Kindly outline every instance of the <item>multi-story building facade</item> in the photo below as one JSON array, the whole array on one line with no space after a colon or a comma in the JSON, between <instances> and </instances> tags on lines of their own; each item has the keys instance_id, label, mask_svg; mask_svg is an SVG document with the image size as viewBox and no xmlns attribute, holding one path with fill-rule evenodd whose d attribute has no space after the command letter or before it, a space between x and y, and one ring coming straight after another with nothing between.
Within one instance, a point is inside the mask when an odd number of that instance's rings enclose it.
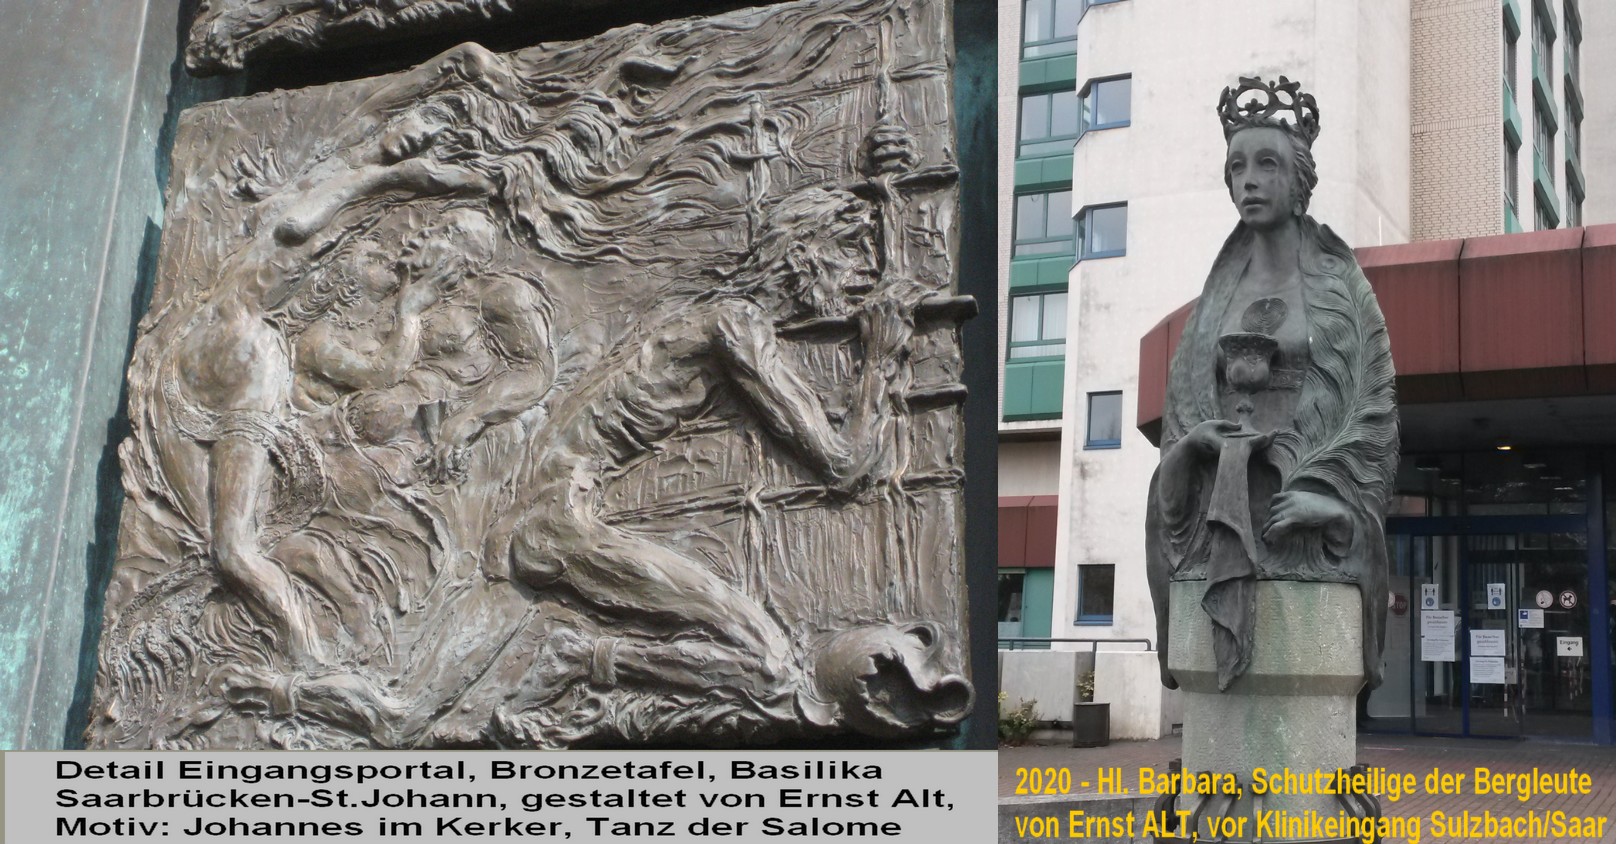
<instances>
[{"instance_id":1,"label":"multi-story building facade","mask_svg":"<svg viewBox=\"0 0 1618 844\"><path fill-rule=\"evenodd\" d=\"M1590 203L1584 151L1587 120L1592 130L1611 125L1611 59L1609 50L1597 50L1605 67L1586 73L1585 24L1578 0L1504 0L1500 3L1415 0L1411 5L1411 146L1413 239L1425 240L1582 226L1587 222L1585 208L1611 208L1610 193ZM1591 2L1596 46L1611 40L1612 4ZM1604 132L1606 158L1593 157L1593 161L1610 160L1610 132Z\"/></svg>"},{"instance_id":2,"label":"multi-story building facade","mask_svg":"<svg viewBox=\"0 0 1618 844\"><path fill-rule=\"evenodd\" d=\"M999 7L999 147L1000 219L1006 222L999 245L999 320L1003 341L999 464L1000 514L1000 632L1003 637L1045 637L1052 636L1057 502L1064 389L1069 273L1075 262L1072 210L1072 161L1078 130L1078 104L1075 95L1077 26L1081 0L1001 0Z\"/></svg>"},{"instance_id":3,"label":"multi-story building facade","mask_svg":"<svg viewBox=\"0 0 1618 844\"><path fill-rule=\"evenodd\" d=\"M1359 249L1450 239L1458 263L1463 239L1612 222L1612 6L1575 0L1391 0L1357 3L1094 0L1024 2L1021 30L1010 38L1002 5L1002 320L1006 367L1001 488L1026 475L1006 440L1021 434L1024 387L1013 380L1023 349L1034 348L1062 380L1050 637L1155 639L1154 618L1145 578L1143 536L1148 482L1158 460L1154 422L1164 383L1143 356L1143 339L1155 333L1174 343L1174 311L1198 295L1212 259L1237 219L1221 177L1224 143L1214 109L1219 92L1242 75L1296 78L1321 104L1323 132L1313 149L1321 178L1309 211ZM1431 450L1449 429L1490 417L1489 432L1452 440L1454 449L1475 451L1506 435L1508 417L1529 428L1536 411L1608 420L1605 435L1561 435L1581 476L1611 450L1612 388L1610 367L1583 385L1583 399L1512 393L1505 405L1485 405L1483 392L1430 393L1413 413L1415 440ZM1046 8L1075 19L1071 81L1048 70ZM1025 314L1044 313L1054 293L1066 314L1061 362L1046 357L1057 334ZM1051 204L1070 197L1071 247L1059 252ZM1483 240L1467 240L1473 250L1498 248ZM1586 542L1609 543L1598 530ZM1044 297L1038 312L1024 301Z\"/></svg>"}]
</instances>

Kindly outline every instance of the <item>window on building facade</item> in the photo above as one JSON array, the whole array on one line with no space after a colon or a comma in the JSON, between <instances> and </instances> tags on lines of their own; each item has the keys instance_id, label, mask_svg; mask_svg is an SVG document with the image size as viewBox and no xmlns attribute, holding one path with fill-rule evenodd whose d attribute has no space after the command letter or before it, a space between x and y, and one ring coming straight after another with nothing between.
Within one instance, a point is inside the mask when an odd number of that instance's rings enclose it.
<instances>
[{"instance_id":1,"label":"window on building facade","mask_svg":"<svg viewBox=\"0 0 1618 844\"><path fill-rule=\"evenodd\" d=\"M1555 181L1554 176L1555 171L1549 164L1555 161L1553 147L1556 129L1551 117L1547 114L1536 104L1534 111L1535 153L1538 161L1545 163L1547 173L1553 185Z\"/></svg>"},{"instance_id":2,"label":"window on building facade","mask_svg":"<svg viewBox=\"0 0 1618 844\"><path fill-rule=\"evenodd\" d=\"M1544 204L1536 195L1535 203L1535 230L1542 230L1555 229L1559 223L1555 211Z\"/></svg>"},{"instance_id":3,"label":"window on building facade","mask_svg":"<svg viewBox=\"0 0 1618 844\"><path fill-rule=\"evenodd\" d=\"M1087 564L1078 566L1078 594L1076 624L1111 624L1113 620L1115 573L1115 566L1106 564Z\"/></svg>"},{"instance_id":4,"label":"window on building facade","mask_svg":"<svg viewBox=\"0 0 1618 844\"><path fill-rule=\"evenodd\" d=\"M1025 573L1021 571L1001 570L998 576L998 598L997 602L998 620L1001 624L1012 623L1020 623L1022 619L1023 591Z\"/></svg>"},{"instance_id":5,"label":"window on building facade","mask_svg":"<svg viewBox=\"0 0 1618 844\"><path fill-rule=\"evenodd\" d=\"M1518 174L1519 163L1518 146L1512 143L1509 137L1505 139L1505 146L1503 183L1505 203L1512 215L1520 217L1518 199L1518 187L1519 183Z\"/></svg>"},{"instance_id":6,"label":"window on building facade","mask_svg":"<svg viewBox=\"0 0 1618 844\"><path fill-rule=\"evenodd\" d=\"M1008 359L1059 357L1064 353L1068 295L1066 291L1014 296L1010 302L1010 338Z\"/></svg>"},{"instance_id":7,"label":"window on building facade","mask_svg":"<svg viewBox=\"0 0 1618 844\"><path fill-rule=\"evenodd\" d=\"M1019 195L1015 199L1013 257L1065 254L1073 254L1075 225L1071 209L1072 199L1071 191L1065 191Z\"/></svg>"},{"instance_id":8,"label":"window on building facade","mask_svg":"<svg viewBox=\"0 0 1618 844\"><path fill-rule=\"evenodd\" d=\"M1123 127L1129 125L1131 112L1131 78L1126 76L1117 78L1092 80L1087 82L1079 97L1080 104L1078 134L1094 130Z\"/></svg>"},{"instance_id":9,"label":"window on building facade","mask_svg":"<svg viewBox=\"0 0 1618 844\"><path fill-rule=\"evenodd\" d=\"M1511 90L1514 98L1517 92L1516 82L1517 72L1517 36L1510 27L1502 27L1504 43L1504 60L1503 73L1507 87Z\"/></svg>"},{"instance_id":10,"label":"window on building facade","mask_svg":"<svg viewBox=\"0 0 1618 844\"><path fill-rule=\"evenodd\" d=\"M1574 161L1578 161L1582 155L1582 122L1570 101L1564 108L1565 129L1564 128L1568 157Z\"/></svg>"},{"instance_id":11,"label":"window on building facade","mask_svg":"<svg viewBox=\"0 0 1618 844\"><path fill-rule=\"evenodd\" d=\"M1120 447L1121 441L1122 392L1117 391L1090 393L1088 399L1085 448L1090 449Z\"/></svg>"},{"instance_id":12,"label":"window on building facade","mask_svg":"<svg viewBox=\"0 0 1618 844\"><path fill-rule=\"evenodd\" d=\"M1576 188L1576 181L1572 174L1574 164L1570 162L1566 165L1569 172L1566 182L1567 188L1565 215L1565 226L1570 227L1582 227L1582 208L1583 196L1579 194Z\"/></svg>"},{"instance_id":13,"label":"window on building facade","mask_svg":"<svg viewBox=\"0 0 1618 844\"><path fill-rule=\"evenodd\" d=\"M1565 43L1564 64L1566 73L1576 85L1580 82L1580 51L1582 43L1582 33L1577 24L1579 18L1575 0L1565 0L1563 18L1565 29L1564 37Z\"/></svg>"},{"instance_id":14,"label":"window on building facade","mask_svg":"<svg viewBox=\"0 0 1618 844\"><path fill-rule=\"evenodd\" d=\"M1576 85L1580 84L1580 42L1569 39L1567 43L1564 55L1566 74L1572 81Z\"/></svg>"},{"instance_id":15,"label":"window on building facade","mask_svg":"<svg viewBox=\"0 0 1618 844\"><path fill-rule=\"evenodd\" d=\"M1021 96L1018 156L1023 158L1045 156L1070 152L1078 134L1078 101L1073 90Z\"/></svg>"},{"instance_id":16,"label":"window on building facade","mask_svg":"<svg viewBox=\"0 0 1618 844\"><path fill-rule=\"evenodd\" d=\"M1025 0L1023 7L1023 59L1030 59L1056 55L1071 54L1075 52L1078 20L1082 13L1082 0Z\"/></svg>"},{"instance_id":17,"label":"window on building facade","mask_svg":"<svg viewBox=\"0 0 1618 844\"><path fill-rule=\"evenodd\" d=\"M1078 237L1080 259L1123 256L1126 250L1127 204L1119 204L1086 207L1079 215Z\"/></svg>"},{"instance_id":18,"label":"window on building facade","mask_svg":"<svg viewBox=\"0 0 1618 844\"><path fill-rule=\"evenodd\" d=\"M1556 36L1554 24L1539 12L1539 5L1534 3L1533 23L1536 67L1534 71L1548 81L1552 80L1552 51L1554 47Z\"/></svg>"}]
</instances>

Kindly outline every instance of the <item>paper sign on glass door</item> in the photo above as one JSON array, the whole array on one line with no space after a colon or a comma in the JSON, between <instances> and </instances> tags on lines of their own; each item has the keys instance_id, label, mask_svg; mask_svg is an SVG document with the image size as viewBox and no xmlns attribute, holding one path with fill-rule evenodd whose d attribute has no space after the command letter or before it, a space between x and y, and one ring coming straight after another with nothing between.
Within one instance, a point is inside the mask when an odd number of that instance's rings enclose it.
<instances>
[{"instance_id":1,"label":"paper sign on glass door","mask_svg":"<svg viewBox=\"0 0 1618 844\"><path fill-rule=\"evenodd\" d=\"M1474 630L1470 631L1471 656L1502 657L1506 656L1506 643L1505 630Z\"/></svg>"}]
</instances>

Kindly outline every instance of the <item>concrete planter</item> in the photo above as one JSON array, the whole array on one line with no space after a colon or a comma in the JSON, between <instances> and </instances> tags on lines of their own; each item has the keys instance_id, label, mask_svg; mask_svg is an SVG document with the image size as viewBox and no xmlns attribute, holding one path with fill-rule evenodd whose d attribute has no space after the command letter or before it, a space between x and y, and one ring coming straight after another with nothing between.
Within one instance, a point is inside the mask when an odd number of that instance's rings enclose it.
<instances>
[{"instance_id":1,"label":"concrete planter","mask_svg":"<svg viewBox=\"0 0 1618 844\"><path fill-rule=\"evenodd\" d=\"M1080 702L1073 705L1073 747L1096 747L1105 746L1109 743L1110 703Z\"/></svg>"}]
</instances>

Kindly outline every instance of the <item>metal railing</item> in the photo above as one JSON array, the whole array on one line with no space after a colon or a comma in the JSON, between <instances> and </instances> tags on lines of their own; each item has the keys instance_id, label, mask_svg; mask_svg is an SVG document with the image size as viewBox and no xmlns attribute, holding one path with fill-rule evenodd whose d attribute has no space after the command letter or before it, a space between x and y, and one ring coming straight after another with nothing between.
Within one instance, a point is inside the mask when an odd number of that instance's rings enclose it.
<instances>
[{"instance_id":1,"label":"metal railing","mask_svg":"<svg viewBox=\"0 0 1618 844\"><path fill-rule=\"evenodd\" d=\"M1070 643L1089 644L1091 653L1097 652L1099 644L1140 644L1145 646L1144 652L1155 652L1151 639L1142 638L1060 638L1038 637L998 637L998 650L1034 650L1030 645L1044 645L1039 650L1048 650L1051 643Z\"/></svg>"}]
</instances>

